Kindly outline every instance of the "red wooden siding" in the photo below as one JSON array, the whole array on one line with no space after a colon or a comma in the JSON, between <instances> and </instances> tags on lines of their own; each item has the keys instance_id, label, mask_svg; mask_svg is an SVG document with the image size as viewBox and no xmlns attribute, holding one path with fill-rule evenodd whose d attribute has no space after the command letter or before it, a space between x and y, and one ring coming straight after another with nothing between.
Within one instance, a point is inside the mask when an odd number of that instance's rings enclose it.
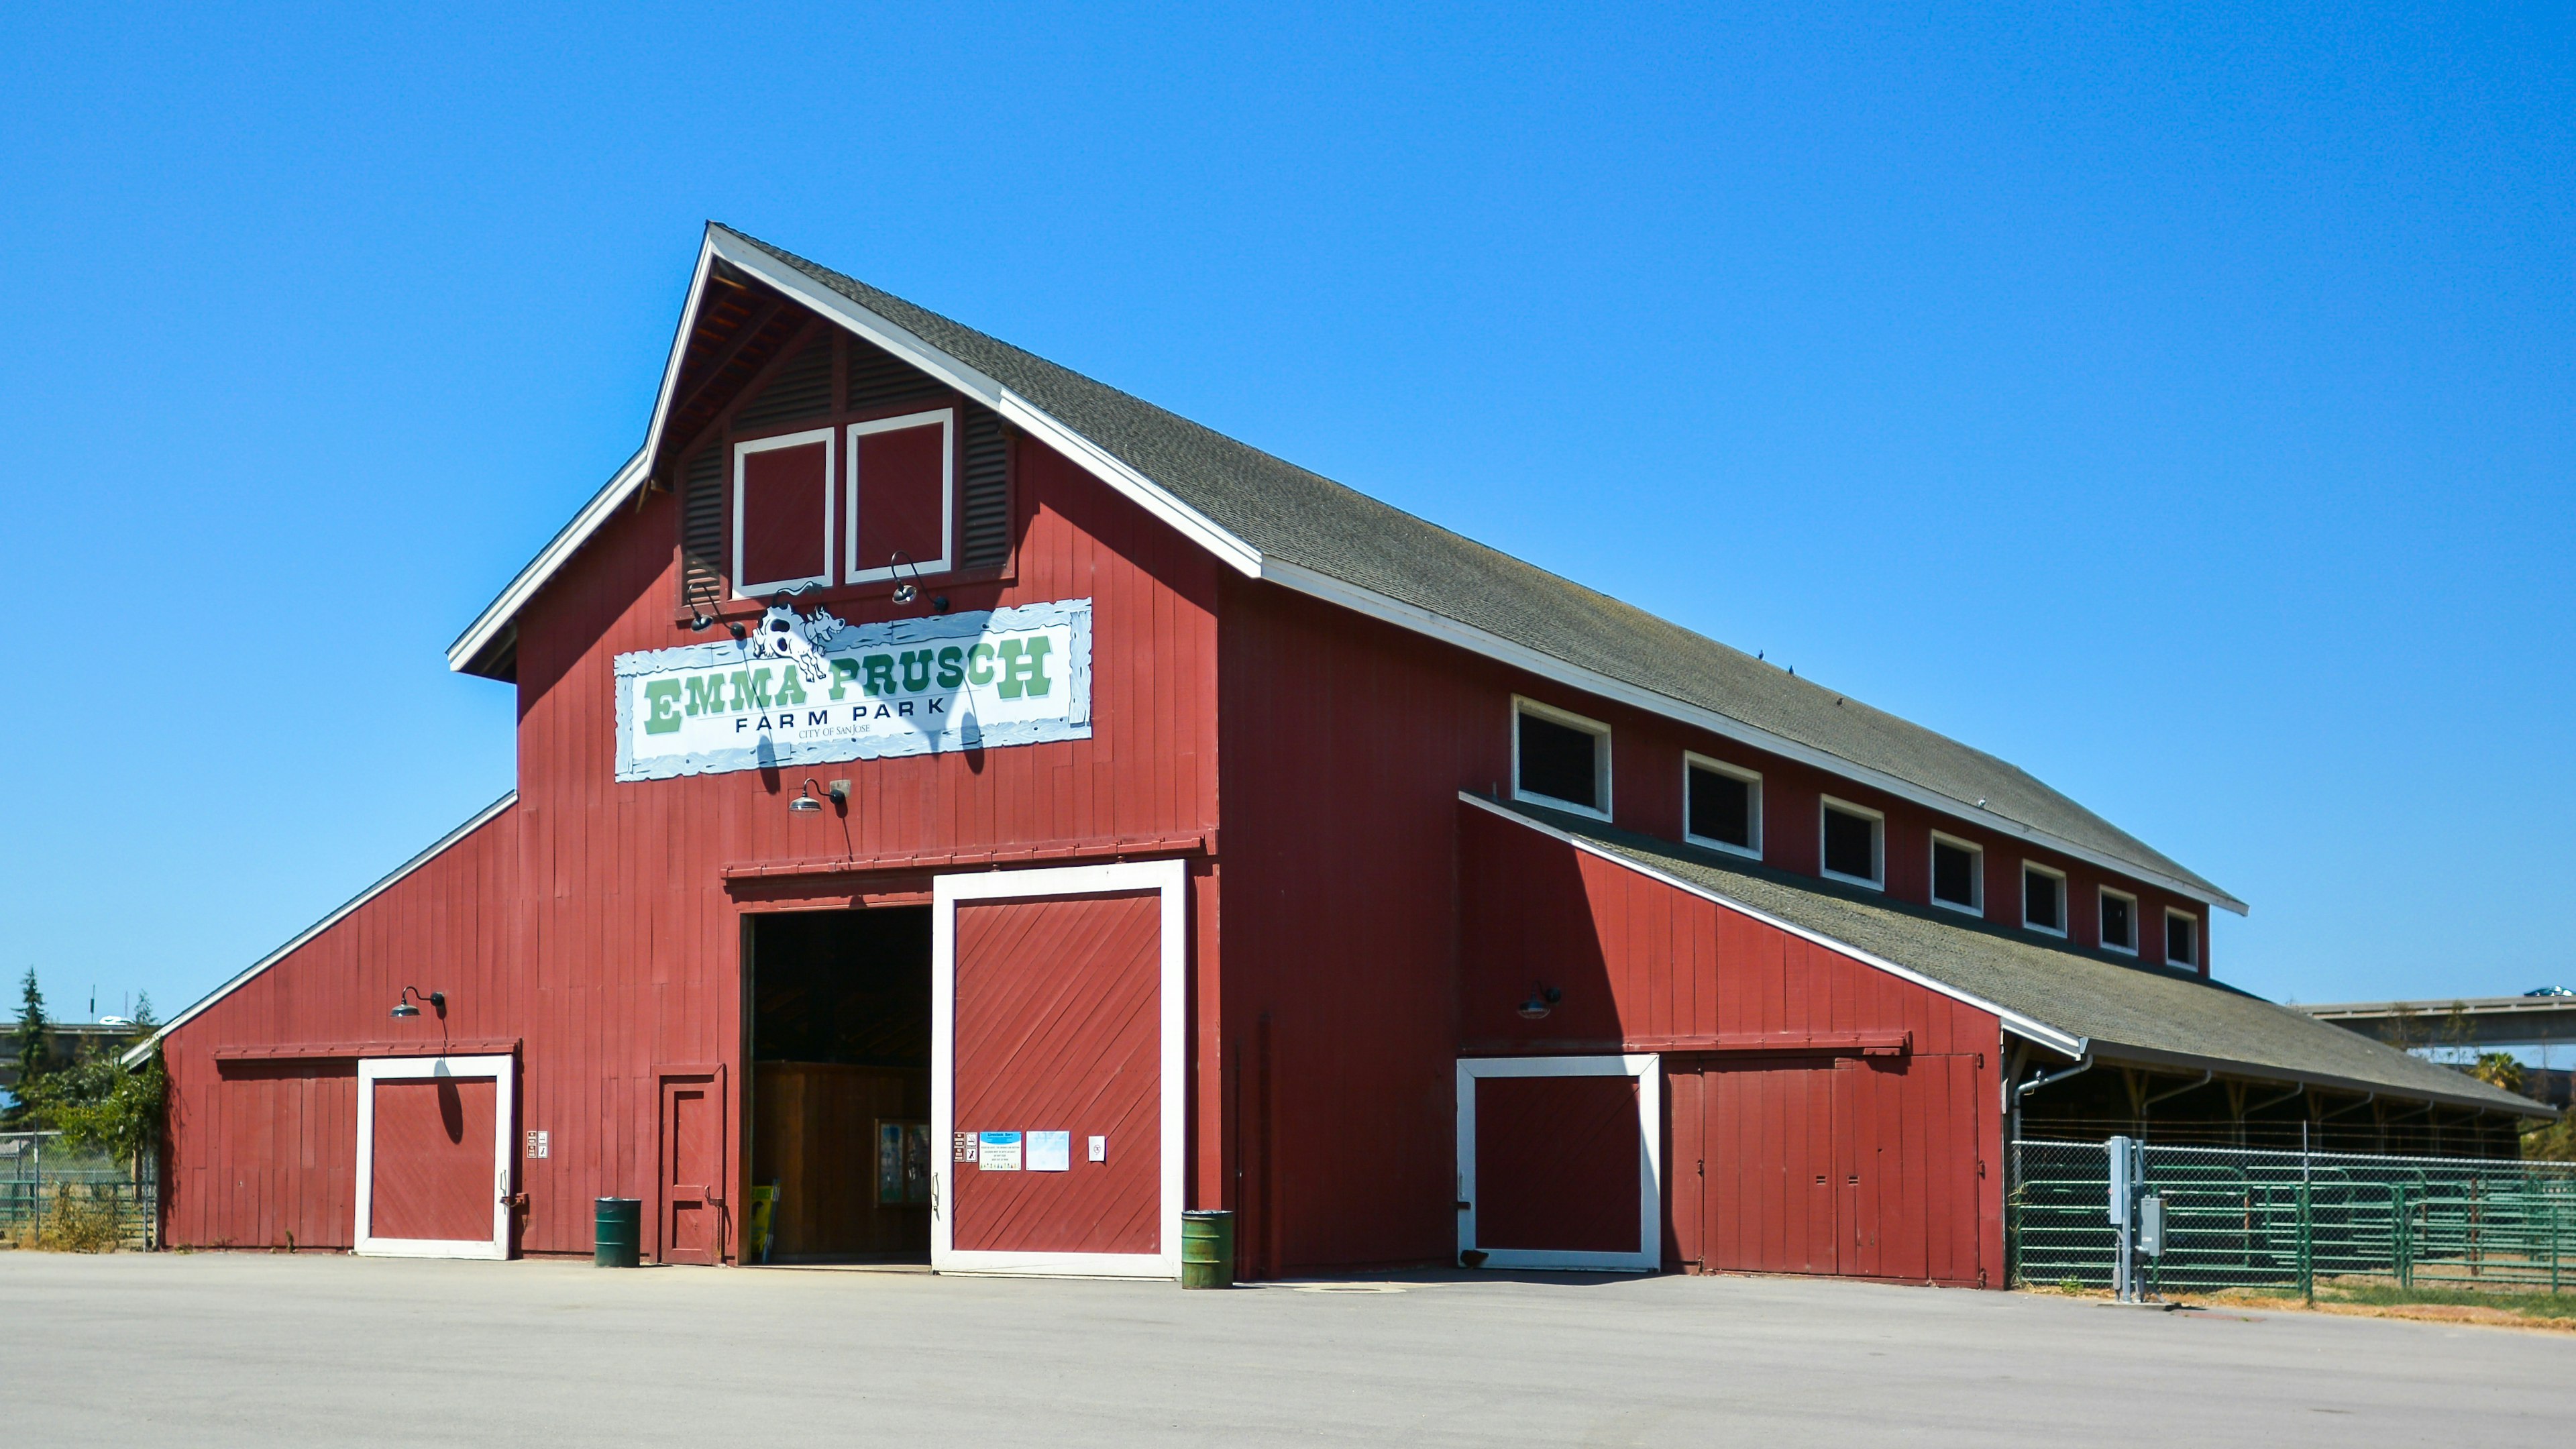
<instances>
[{"instance_id":1,"label":"red wooden siding","mask_svg":"<svg viewBox=\"0 0 2576 1449\"><path fill-rule=\"evenodd\" d=\"M172 1033L164 1047L172 1084L165 1217L168 1240L175 1246L286 1246L350 1247L354 1240L357 1103L355 1056L363 1050L435 1050L441 1040L484 1043L516 1036L517 837L515 812L506 810ZM447 993L449 1012L396 1020L387 1014L405 984ZM217 1051L260 1051L321 1043L343 1044L351 1053L338 1059L216 1059ZM490 1123L487 1116L482 1152L488 1159ZM490 1235L488 1216L475 1238Z\"/></svg>"},{"instance_id":2,"label":"red wooden siding","mask_svg":"<svg viewBox=\"0 0 2576 1449\"><path fill-rule=\"evenodd\" d=\"M1460 807L1460 1019L1470 1051L1504 1054L1609 1046L1642 1038L1907 1040L1905 1055L1879 1057L1736 1053L1670 1057L1668 1246L1675 1264L1965 1283L2000 1270L2000 1179L1989 1170L1999 1147L2000 1022L1990 1014L1470 805ZM1564 992L1548 1018L1526 1021L1512 1008L1541 981Z\"/></svg>"},{"instance_id":3,"label":"red wooden siding","mask_svg":"<svg viewBox=\"0 0 2576 1449\"><path fill-rule=\"evenodd\" d=\"M1066 1131L1072 1136L1068 1171L985 1172L964 1163L956 1167L954 1246L964 1251L1152 1253L1160 1249L1159 895L1144 894L959 904L956 925L956 1124L959 1131ZM1088 1162L1087 1139L1107 1136L1106 1163Z\"/></svg>"},{"instance_id":4,"label":"red wooden siding","mask_svg":"<svg viewBox=\"0 0 2576 1449\"><path fill-rule=\"evenodd\" d=\"M493 1078L411 1078L373 1082L370 1235L381 1238L488 1241L492 1234L495 1184L491 1156L498 1092Z\"/></svg>"},{"instance_id":5,"label":"red wooden siding","mask_svg":"<svg viewBox=\"0 0 2576 1449\"><path fill-rule=\"evenodd\" d=\"M1638 1251L1641 1191L1638 1083L1626 1076L1482 1077L1475 1086L1475 1237L1478 1248L1629 1253Z\"/></svg>"},{"instance_id":6,"label":"red wooden siding","mask_svg":"<svg viewBox=\"0 0 2576 1449\"><path fill-rule=\"evenodd\" d=\"M938 586L958 611L1085 597L1094 602L1093 733L1089 740L643 783L614 780L615 655L705 640L677 609L676 500L664 491L621 513L522 611L517 651L520 797L515 806L175 1032L168 1046L176 1093L170 1173L170 1240L183 1244L347 1243L353 1223L354 1093L339 1120L284 1088L233 1092L213 1071L216 1048L452 1038L521 1043L520 1128L549 1132L551 1156L518 1162L525 1252L588 1253L596 1196L657 1198L664 1063L725 1064L728 1144L740 1143L740 923L745 906L830 905L925 888L921 859L954 861L942 870L1105 854L1137 841L1166 851L1204 849L1216 828L1215 565L1207 555L1049 450L1022 438L1015 447L1011 566ZM1218 974L1216 876L1204 864L1194 872L1194 979L1214 999ZM897 609L884 584L812 595L852 624L924 613L928 599ZM808 774L855 782L848 812L792 816L784 804ZM390 1021L385 1014L403 983L448 993L449 1016ZM732 1148L718 1212L729 1244L744 1186ZM278 1159L270 1144L289 1129L316 1142L308 1166ZM727 882L727 867L797 867L790 878ZM258 1117L268 1128L218 1125L216 1112Z\"/></svg>"}]
</instances>

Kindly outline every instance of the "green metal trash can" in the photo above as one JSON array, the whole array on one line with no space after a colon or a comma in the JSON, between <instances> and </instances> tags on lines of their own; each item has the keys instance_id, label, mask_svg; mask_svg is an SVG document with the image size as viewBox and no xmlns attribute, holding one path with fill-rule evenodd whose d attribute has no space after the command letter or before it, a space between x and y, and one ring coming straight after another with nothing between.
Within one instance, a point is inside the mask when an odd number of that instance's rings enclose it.
<instances>
[{"instance_id":1,"label":"green metal trash can","mask_svg":"<svg viewBox=\"0 0 2576 1449\"><path fill-rule=\"evenodd\" d=\"M596 1200L594 1264L598 1267L636 1268L640 1262L640 1221L641 1199L602 1197Z\"/></svg>"},{"instance_id":2,"label":"green metal trash can","mask_svg":"<svg viewBox=\"0 0 2576 1449\"><path fill-rule=\"evenodd\" d=\"M1235 1254L1235 1232L1234 1213L1224 1210L1191 1210L1183 1213L1181 1282L1184 1289L1229 1288L1234 1280Z\"/></svg>"}]
</instances>

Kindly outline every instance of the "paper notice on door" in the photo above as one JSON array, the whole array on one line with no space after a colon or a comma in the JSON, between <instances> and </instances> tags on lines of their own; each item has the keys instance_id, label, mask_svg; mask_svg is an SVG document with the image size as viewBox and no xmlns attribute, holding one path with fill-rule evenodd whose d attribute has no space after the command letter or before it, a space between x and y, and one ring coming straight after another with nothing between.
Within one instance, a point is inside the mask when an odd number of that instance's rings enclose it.
<instances>
[{"instance_id":1,"label":"paper notice on door","mask_svg":"<svg viewBox=\"0 0 2576 1449\"><path fill-rule=\"evenodd\" d=\"M1026 1169L1035 1172L1060 1172L1069 1170L1070 1133L1063 1131L1034 1131L1027 1134Z\"/></svg>"},{"instance_id":2,"label":"paper notice on door","mask_svg":"<svg viewBox=\"0 0 2576 1449\"><path fill-rule=\"evenodd\" d=\"M1023 1136L1017 1131L1002 1132L986 1131L978 1134L978 1168L984 1171L1020 1171L1023 1164Z\"/></svg>"}]
</instances>

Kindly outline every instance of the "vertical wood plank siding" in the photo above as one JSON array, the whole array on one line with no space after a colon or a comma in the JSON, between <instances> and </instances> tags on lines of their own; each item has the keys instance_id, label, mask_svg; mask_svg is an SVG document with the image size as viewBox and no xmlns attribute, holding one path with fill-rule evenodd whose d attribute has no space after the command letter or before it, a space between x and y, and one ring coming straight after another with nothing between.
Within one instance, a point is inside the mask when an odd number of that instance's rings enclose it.
<instances>
[{"instance_id":1,"label":"vertical wood plank siding","mask_svg":"<svg viewBox=\"0 0 2576 1449\"><path fill-rule=\"evenodd\" d=\"M1673 1264L1973 1284L2001 1263L1997 1017L1482 810L1459 806L1459 1020L1469 1051L1513 1055L1637 1037L1911 1035L1911 1050L1900 1058L1667 1055L1666 1070L1675 1079L1667 1169ZM1544 1020L1523 1020L1513 1008L1539 981L1562 990L1563 999Z\"/></svg>"},{"instance_id":2,"label":"vertical wood plank siding","mask_svg":"<svg viewBox=\"0 0 2576 1449\"><path fill-rule=\"evenodd\" d=\"M453 1039L523 1038L521 1127L550 1131L551 1156L520 1163L526 1252L588 1253L596 1196L651 1196L657 1167L658 1069L675 1064L726 1064L730 1111L741 1109L740 903L720 876L725 865L1189 837L1216 827L1214 564L1206 555L1042 446L1016 440L1013 577L947 590L958 611L1081 597L1094 600L1093 737L1083 741L623 785L614 780L614 655L699 640L674 619L679 501L659 492L604 531L524 612L519 630L519 803L171 1035L167 1046L175 1084L170 1241L191 1245L349 1245L355 1139L354 1081L344 1065L216 1072L216 1048L438 1037L435 1015L394 1022L386 1014L403 983L447 992ZM855 781L850 814L790 815L784 804L808 772ZM1216 971L1215 875L1202 865L1193 880L1199 979ZM910 614L881 596L832 603L853 624ZM867 893L867 877L840 877L839 900Z\"/></svg>"}]
</instances>

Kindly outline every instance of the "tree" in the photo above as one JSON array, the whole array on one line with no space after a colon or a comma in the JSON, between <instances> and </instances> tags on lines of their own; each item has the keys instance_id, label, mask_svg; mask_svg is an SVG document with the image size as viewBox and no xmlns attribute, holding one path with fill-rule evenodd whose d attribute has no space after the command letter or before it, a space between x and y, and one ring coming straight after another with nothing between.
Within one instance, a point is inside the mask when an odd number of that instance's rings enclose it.
<instances>
[{"instance_id":1,"label":"tree","mask_svg":"<svg viewBox=\"0 0 2576 1449\"><path fill-rule=\"evenodd\" d=\"M164 1119L167 1090L166 1071L156 1047L139 1068L128 1068L121 1054L105 1054L48 1075L32 1087L23 1087L20 1094L31 1115L47 1128L60 1131L64 1148L95 1147L108 1153L116 1162L139 1172L142 1156L158 1149Z\"/></svg>"},{"instance_id":2,"label":"tree","mask_svg":"<svg viewBox=\"0 0 2576 1449\"><path fill-rule=\"evenodd\" d=\"M2482 1052L2466 1069L2469 1075L2501 1090L2522 1094L2525 1082L2524 1067L2511 1053L2504 1051Z\"/></svg>"},{"instance_id":3,"label":"tree","mask_svg":"<svg viewBox=\"0 0 2576 1449\"><path fill-rule=\"evenodd\" d=\"M15 1090L16 1104L5 1115L13 1126L31 1115L32 1094L45 1073L49 1058L48 1026L49 1022L35 969L30 965L23 979L23 991L18 1023L18 1084Z\"/></svg>"}]
</instances>

